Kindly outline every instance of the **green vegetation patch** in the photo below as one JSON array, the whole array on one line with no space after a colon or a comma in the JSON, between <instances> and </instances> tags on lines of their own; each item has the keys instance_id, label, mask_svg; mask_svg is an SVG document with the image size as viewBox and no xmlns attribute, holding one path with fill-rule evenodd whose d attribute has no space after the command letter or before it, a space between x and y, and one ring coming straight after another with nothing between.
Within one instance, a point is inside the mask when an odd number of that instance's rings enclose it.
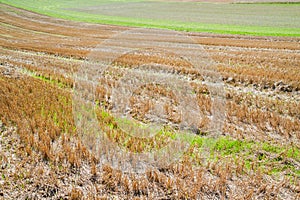
<instances>
[{"instance_id":1,"label":"green vegetation patch","mask_svg":"<svg viewBox=\"0 0 300 200\"><path fill-rule=\"evenodd\" d=\"M54 17L77 21L139 27L168 29L182 31L207 32L225 34L260 35L273 36L300 36L300 4L282 4L278 3L268 4L218 4L191 2L168 2L152 1L130 0L108 0L110 1L98 0L87 1L79 0L70 1L64 0L40 0L36 1L30 0L26 1L18 0L0 0L0 2L39 13Z\"/></svg>"},{"instance_id":2,"label":"green vegetation patch","mask_svg":"<svg viewBox=\"0 0 300 200\"><path fill-rule=\"evenodd\" d=\"M190 145L190 150L186 152L190 157L192 159L198 157L206 156L207 161L217 161L220 159L232 159L238 162L244 162L246 169L255 171L259 170L264 173L275 176L280 176L283 174L288 177L295 177L299 176L300 164L300 148L292 144L290 145L281 145L277 143L255 141L249 140L238 140L227 136L213 137L189 134L185 134L185 131L172 129L171 127L165 127L157 131L157 132L153 139L158 141L156 143L167 144L169 140L179 139L189 143ZM110 114L108 111L101 110L100 114L101 116L99 120L103 120L102 125L107 125L110 130L118 130L120 121L123 126L125 123L129 126L140 126L135 122L130 121L132 120L119 119ZM147 150L151 151L151 148L158 148L156 147L147 145L148 140L142 140L140 144L144 147L148 146ZM123 144L119 144L122 146L126 146L128 142L127 138ZM120 133L115 132L114 138Z\"/></svg>"}]
</instances>

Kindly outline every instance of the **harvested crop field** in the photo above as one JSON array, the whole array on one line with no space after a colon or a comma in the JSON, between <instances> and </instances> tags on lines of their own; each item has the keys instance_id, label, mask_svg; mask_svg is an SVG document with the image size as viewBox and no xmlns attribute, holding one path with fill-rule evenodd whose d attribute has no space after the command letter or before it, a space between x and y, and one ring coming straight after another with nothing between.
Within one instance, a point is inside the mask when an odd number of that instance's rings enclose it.
<instances>
[{"instance_id":1,"label":"harvested crop field","mask_svg":"<svg viewBox=\"0 0 300 200\"><path fill-rule=\"evenodd\" d=\"M277 37L222 35L203 33L183 33L154 29L137 29L119 26L90 24L53 18L5 5L0 4L0 158L0 199L182 199L300 199L300 39L296 37ZM177 138L184 131L190 132L194 139L184 138L188 146L178 159L169 163L144 161L147 165L142 173L122 168L122 162L127 159L124 155L129 153L131 168L135 168L139 158L143 153L163 147ZM163 127L155 137L137 137L127 133L137 129L134 123L123 121L120 116L125 113L135 122L159 124ZM102 136L86 133L92 129L84 129L86 123L95 119L105 138L102 143L96 143ZM124 154L115 151L115 146L122 147ZM97 84L92 86L87 77L91 77ZM90 98L90 86L94 91L94 96ZM162 160L169 159L163 154ZM89 111L92 104L94 111Z\"/></svg>"}]
</instances>

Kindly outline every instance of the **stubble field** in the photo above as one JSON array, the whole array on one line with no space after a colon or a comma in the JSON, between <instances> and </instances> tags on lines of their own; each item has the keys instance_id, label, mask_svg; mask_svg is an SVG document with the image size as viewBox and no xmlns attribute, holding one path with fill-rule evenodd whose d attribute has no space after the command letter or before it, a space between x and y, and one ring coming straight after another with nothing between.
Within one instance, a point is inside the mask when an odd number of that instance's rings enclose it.
<instances>
[{"instance_id":1,"label":"stubble field","mask_svg":"<svg viewBox=\"0 0 300 200\"><path fill-rule=\"evenodd\" d=\"M127 27L90 24L53 18L5 5L0 3L0 64L0 129L1 133L0 144L0 199L43 199L238 199L296 199L300 197L300 39L296 37L281 37L222 35L203 33L183 33L176 35L170 31L143 29L134 29ZM130 137L124 130L124 122L112 114L118 106L111 101L114 97L116 88L133 88L135 81L131 82L126 76L131 75L139 80L137 73L142 72L148 74L158 74L189 86L202 117L194 120L194 113L182 113L178 98L169 88L149 81L134 90L128 98L128 108L126 108L134 120L145 123L156 122L163 124L164 129L154 137L148 138ZM97 137L83 138L76 121L78 116L74 116L74 92L78 83L76 76L87 66L103 66L102 61L113 58L109 67L101 71L93 100L98 125L109 143L100 145L96 152L93 146ZM106 162L112 156L110 142L134 154L157 149L163 147L182 130L189 130L194 136L193 140L188 140L189 146L180 158L168 164L148 166L144 173L122 171ZM205 80L217 75L222 86L220 94L223 98L220 107L215 107L214 93ZM197 55L193 50L183 50L185 46L201 49L202 62L188 62L184 57ZM213 115L218 115L222 125L215 131L211 132L208 125L218 123L214 121ZM208 65L215 74L195 69L196 64ZM152 114L157 102L161 103L164 115ZM163 45L160 49L146 48L149 43ZM125 54L123 49L136 49ZM184 119L192 122L186 125ZM179 56L171 52L181 52Z\"/></svg>"}]
</instances>

